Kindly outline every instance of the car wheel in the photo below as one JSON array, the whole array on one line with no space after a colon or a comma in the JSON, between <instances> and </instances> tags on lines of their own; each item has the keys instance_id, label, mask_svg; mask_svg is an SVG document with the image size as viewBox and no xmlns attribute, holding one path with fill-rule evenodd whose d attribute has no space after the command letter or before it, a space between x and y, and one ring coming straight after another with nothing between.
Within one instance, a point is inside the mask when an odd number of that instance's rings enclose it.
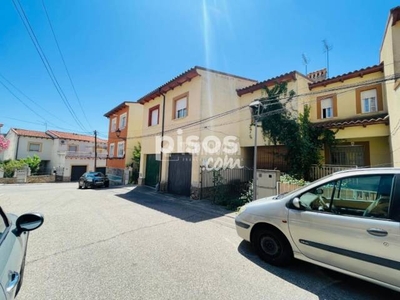
<instances>
[{"instance_id":1,"label":"car wheel","mask_svg":"<svg viewBox=\"0 0 400 300\"><path fill-rule=\"evenodd\" d=\"M88 189L89 187L89 186L85 181L84 185L84 189Z\"/></svg>"},{"instance_id":2,"label":"car wheel","mask_svg":"<svg viewBox=\"0 0 400 300\"><path fill-rule=\"evenodd\" d=\"M80 183L78 183L78 189L82 189L82 187Z\"/></svg>"},{"instance_id":3,"label":"car wheel","mask_svg":"<svg viewBox=\"0 0 400 300\"><path fill-rule=\"evenodd\" d=\"M293 251L289 242L286 238L280 231L268 228L259 229L254 233L252 241L254 247L259 257L268 263L277 266L283 266L287 265L292 261L293 257Z\"/></svg>"},{"instance_id":4,"label":"car wheel","mask_svg":"<svg viewBox=\"0 0 400 300\"><path fill-rule=\"evenodd\" d=\"M106 188L110 187L109 186L109 183L105 183L104 186Z\"/></svg>"}]
</instances>

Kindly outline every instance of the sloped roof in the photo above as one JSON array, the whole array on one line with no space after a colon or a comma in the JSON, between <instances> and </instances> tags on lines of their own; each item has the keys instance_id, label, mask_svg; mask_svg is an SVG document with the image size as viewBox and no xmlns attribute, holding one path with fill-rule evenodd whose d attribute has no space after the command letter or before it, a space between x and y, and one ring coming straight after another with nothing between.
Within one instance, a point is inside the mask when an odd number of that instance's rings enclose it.
<instances>
[{"instance_id":1,"label":"sloped roof","mask_svg":"<svg viewBox=\"0 0 400 300\"><path fill-rule=\"evenodd\" d=\"M54 138L63 139L74 140L79 141L90 142L94 142L94 136L87 135L83 135L75 133L62 132L53 130L49 130L45 132L50 136ZM102 143L107 143L107 140L102 140L104 139L97 138L97 142Z\"/></svg>"},{"instance_id":2,"label":"sloped roof","mask_svg":"<svg viewBox=\"0 0 400 300\"><path fill-rule=\"evenodd\" d=\"M292 71L266 80L261 82L259 82L247 87L239 89L237 89L237 92L238 96L242 96L242 95L256 91L272 85L273 84L287 81L296 80L296 71Z\"/></svg>"},{"instance_id":3,"label":"sloped roof","mask_svg":"<svg viewBox=\"0 0 400 300\"><path fill-rule=\"evenodd\" d=\"M19 136L33 137L38 138L52 139L52 137L51 137L44 132L38 131L28 130L15 128L11 128L12 131Z\"/></svg>"},{"instance_id":4,"label":"sloped roof","mask_svg":"<svg viewBox=\"0 0 400 300\"><path fill-rule=\"evenodd\" d=\"M384 68L384 66L382 62L381 64L368 67L350 72L320 81L313 83L309 83L309 88L312 89L316 87L322 86L326 86L333 83L340 82L344 82L344 81L349 79L358 77L362 77L365 75L377 72L383 72Z\"/></svg>"},{"instance_id":5,"label":"sloped roof","mask_svg":"<svg viewBox=\"0 0 400 300\"><path fill-rule=\"evenodd\" d=\"M239 76L210 69L202 67L196 66L192 68L174 78L141 98L137 102L142 104L146 103L179 86L180 86L186 82L190 82L194 78L201 75L196 71L201 70L210 72L223 75L256 82L256 80L254 80Z\"/></svg>"},{"instance_id":6,"label":"sloped roof","mask_svg":"<svg viewBox=\"0 0 400 300\"><path fill-rule=\"evenodd\" d=\"M384 124L388 125L389 123L389 116L386 112L382 114L371 116L366 116L350 118L340 120L330 121L319 122L313 123L313 126L332 129L335 128L341 128L357 126L363 126L379 124Z\"/></svg>"},{"instance_id":7,"label":"sloped roof","mask_svg":"<svg viewBox=\"0 0 400 300\"><path fill-rule=\"evenodd\" d=\"M123 102L105 114L104 115L105 117L109 117L123 108L128 104L136 104L140 105L141 103L130 101L125 101Z\"/></svg>"}]
</instances>

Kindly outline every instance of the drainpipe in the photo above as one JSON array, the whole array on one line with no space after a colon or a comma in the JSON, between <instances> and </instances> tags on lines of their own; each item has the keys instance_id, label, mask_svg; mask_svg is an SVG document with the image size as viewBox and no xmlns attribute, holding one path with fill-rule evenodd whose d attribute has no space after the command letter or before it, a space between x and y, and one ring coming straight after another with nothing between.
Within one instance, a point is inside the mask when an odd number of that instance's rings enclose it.
<instances>
[{"instance_id":1,"label":"drainpipe","mask_svg":"<svg viewBox=\"0 0 400 300\"><path fill-rule=\"evenodd\" d=\"M163 158L163 146L164 142L163 139L164 135L165 117L165 94L163 93L162 92L160 87L159 92L163 97L162 112L162 123L161 138L161 142L160 159L159 178L158 190L160 191L161 189L162 168Z\"/></svg>"},{"instance_id":2,"label":"drainpipe","mask_svg":"<svg viewBox=\"0 0 400 300\"><path fill-rule=\"evenodd\" d=\"M20 140L20 136L18 135L17 141L16 152L15 156L15 160L18 160L18 156L19 146Z\"/></svg>"}]
</instances>

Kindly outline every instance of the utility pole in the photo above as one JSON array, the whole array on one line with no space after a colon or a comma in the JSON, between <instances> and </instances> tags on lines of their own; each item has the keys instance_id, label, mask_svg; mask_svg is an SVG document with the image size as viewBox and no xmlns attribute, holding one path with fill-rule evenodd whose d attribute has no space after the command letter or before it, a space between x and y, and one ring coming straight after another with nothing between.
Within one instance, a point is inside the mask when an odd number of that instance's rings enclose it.
<instances>
[{"instance_id":1,"label":"utility pole","mask_svg":"<svg viewBox=\"0 0 400 300\"><path fill-rule=\"evenodd\" d=\"M323 42L324 52L324 54L325 52L327 56L326 60L327 58L327 75L326 77L328 80L329 76L329 52L333 49L333 45L329 45L326 39L325 39L321 42Z\"/></svg>"},{"instance_id":2,"label":"utility pole","mask_svg":"<svg viewBox=\"0 0 400 300\"><path fill-rule=\"evenodd\" d=\"M94 152L95 156L94 157L94 172L96 172L97 166L97 132L98 131L94 130L94 138L95 136L94 143Z\"/></svg>"}]
</instances>

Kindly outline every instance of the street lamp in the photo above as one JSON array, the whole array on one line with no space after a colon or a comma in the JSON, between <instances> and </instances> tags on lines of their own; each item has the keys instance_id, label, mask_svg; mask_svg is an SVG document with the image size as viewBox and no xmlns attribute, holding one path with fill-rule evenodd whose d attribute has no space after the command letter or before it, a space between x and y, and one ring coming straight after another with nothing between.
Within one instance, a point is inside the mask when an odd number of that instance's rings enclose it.
<instances>
[{"instance_id":1,"label":"street lamp","mask_svg":"<svg viewBox=\"0 0 400 300\"><path fill-rule=\"evenodd\" d=\"M255 126L254 143L254 156L253 161L254 159L253 168L253 201L256 200L257 196L257 139L258 125L260 114L260 110L262 107L262 103L258 100L256 100L249 104L249 106L254 122Z\"/></svg>"}]
</instances>

